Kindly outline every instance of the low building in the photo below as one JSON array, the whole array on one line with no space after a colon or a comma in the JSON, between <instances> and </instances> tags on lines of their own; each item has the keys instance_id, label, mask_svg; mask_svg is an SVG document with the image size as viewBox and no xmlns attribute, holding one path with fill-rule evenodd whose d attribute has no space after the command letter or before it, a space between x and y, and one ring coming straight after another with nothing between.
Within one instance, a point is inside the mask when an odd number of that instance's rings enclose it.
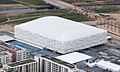
<instances>
[{"instance_id":1,"label":"low building","mask_svg":"<svg viewBox=\"0 0 120 72\"><path fill-rule=\"evenodd\" d=\"M73 64L80 61L87 60L91 58L92 58L92 57L85 55L83 56L85 57L79 58L82 57L77 55L79 54L75 52L75 53L70 54L69 56L71 55L72 57L68 57L68 59L66 60L62 60L61 57L57 56L61 59L51 57L49 56L45 56L41 55L35 56L35 59L38 63L38 72L86 72L81 69L76 66L78 65ZM72 56L74 54L78 54L76 55L78 58ZM67 60L70 58L70 61L68 62ZM78 55L83 55L81 53ZM74 62L73 60L74 58ZM72 61L71 59L72 58Z\"/></svg>"},{"instance_id":2,"label":"low building","mask_svg":"<svg viewBox=\"0 0 120 72\"><path fill-rule=\"evenodd\" d=\"M96 65L101 68L105 70L111 71L114 72L120 72L120 65L115 64L108 61L104 61L103 60L99 61Z\"/></svg>"},{"instance_id":3,"label":"low building","mask_svg":"<svg viewBox=\"0 0 120 72\"><path fill-rule=\"evenodd\" d=\"M2 65L5 64L12 62L12 53L8 52L3 49L0 48L0 62Z\"/></svg>"},{"instance_id":4,"label":"low building","mask_svg":"<svg viewBox=\"0 0 120 72\"><path fill-rule=\"evenodd\" d=\"M12 52L12 58L13 62L25 60L27 59L27 54L26 49L24 49L19 47L13 46L15 47L11 46L6 46L0 45L0 48L4 49L10 52L11 54Z\"/></svg>"},{"instance_id":5,"label":"low building","mask_svg":"<svg viewBox=\"0 0 120 72\"><path fill-rule=\"evenodd\" d=\"M106 61L102 59L103 60L98 60L94 62L90 62L86 63L90 69L91 68L96 67L101 69L106 72L120 72L120 65L113 63L109 61Z\"/></svg>"},{"instance_id":6,"label":"low building","mask_svg":"<svg viewBox=\"0 0 120 72\"><path fill-rule=\"evenodd\" d=\"M38 69L37 64L38 63L34 60L27 60L23 61L17 62L10 64L8 64L8 69L12 69L16 71L14 72L38 72L37 69Z\"/></svg>"},{"instance_id":7,"label":"low building","mask_svg":"<svg viewBox=\"0 0 120 72\"><path fill-rule=\"evenodd\" d=\"M65 54L66 55L57 56L56 58L69 63L74 64L75 63L83 61L81 62L85 61L88 61L92 59L93 57L87 55L82 53L74 52L73 53Z\"/></svg>"}]
</instances>

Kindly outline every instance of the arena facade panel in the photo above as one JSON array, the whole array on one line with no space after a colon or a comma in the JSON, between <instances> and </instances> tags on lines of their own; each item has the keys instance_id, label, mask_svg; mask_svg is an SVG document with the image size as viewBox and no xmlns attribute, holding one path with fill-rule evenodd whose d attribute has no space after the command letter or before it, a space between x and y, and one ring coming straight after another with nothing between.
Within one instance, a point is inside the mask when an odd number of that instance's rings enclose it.
<instances>
[{"instance_id":1,"label":"arena facade panel","mask_svg":"<svg viewBox=\"0 0 120 72\"><path fill-rule=\"evenodd\" d=\"M63 54L75 51L92 47L92 46L96 46L104 43L107 42L107 31L105 30L94 27L77 22L70 20L55 16L46 16L48 17L44 17L34 20L18 25L17 24L14 28L14 34L15 38L35 45L38 46L51 50L58 52Z\"/></svg>"}]
</instances>

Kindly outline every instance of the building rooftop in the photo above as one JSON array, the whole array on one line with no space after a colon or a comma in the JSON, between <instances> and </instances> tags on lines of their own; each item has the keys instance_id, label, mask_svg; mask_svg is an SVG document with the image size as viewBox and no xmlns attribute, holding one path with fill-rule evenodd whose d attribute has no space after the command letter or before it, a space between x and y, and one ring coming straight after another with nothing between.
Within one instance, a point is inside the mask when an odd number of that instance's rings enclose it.
<instances>
[{"instance_id":1,"label":"building rooftop","mask_svg":"<svg viewBox=\"0 0 120 72\"><path fill-rule=\"evenodd\" d=\"M42 54L42 57L50 60L59 64L61 64L71 68L75 68L75 65L73 64L68 63L59 59L53 57L47 56L43 56Z\"/></svg>"},{"instance_id":2,"label":"building rooftop","mask_svg":"<svg viewBox=\"0 0 120 72\"><path fill-rule=\"evenodd\" d=\"M12 46L16 46L26 49L27 51L28 52L35 56L36 55L40 54L44 55L48 55L54 57L62 55L57 53L56 53L52 51L41 49L38 48L30 45L24 42L22 42L15 40L11 40L13 41L8 41L6 42L12 45Z\"/></svg>"},{"instance_id":3,"label":"building rooftop","mask_svg":"<svg viewBox=\"0 0 120 72\"><path fill-rule=\"evenodd\" d=\"M5 51L5 50L0 48L0 56L2 56L10 54L9 52Z\"/></svg>"},{"instance_id":4,"label":"building rooftop","mask_svg":"<svg viewBox=\"0 0 120 72\"><path fill-rule=\"evenodd\" d=\"M10 64L8 64L8 66L13 67L20 65L27 64L28 63L35 62L35 60L30 60L32 59L28 60L17 62Z\"/></svg>"},{"instance_id":5,"label":"building rooftop","mask_svg":"<svg viewBox=\"0 0 120 72\"><path fill-rule=\"evenodd\" d=\"M120 66L116 64L112 63L108 61L104 61L102 60L98 62L97 65L99 67L103 68L104 69L108 69L114 72L119 72L120 70Z\"/></svg>"},{"instance_id":6,"label":"building rooftop","mask_svg":"<svg viewBox=\"0 0 120 72\"><path fill-rule=\"evenodd\" d=\"M15 41L13 40L8 40L10 41L5 41L7 42L2 44L5 45L1 47L5 47L4 46L11 49L12 49L16 51L23 50L23 48L21 48L15 45L12 45L6 44L12 41Z\"/></svg>"},{"instance_id":7,"label":"building rooftop","mask_svg":"<svg viewBox=\"0 0 120 72\"><path fill-rule=\"evenodd\" d=\"M82 53L74 52L73 53L65 54L66 55L57 56L56 58L61 60L72 64L82 61L87 60L93 58L93 57L87 55Z\"/></svg>"},{"instance_id":8,"label":"building rooftop","mask_svg":"<svg viewBox=\"0 0 120 72\"><path fill-rule=\"evenodd\" d=\"M0 36L0 41L5 42L5 41L14 40L14 38L6 35L2 35L4 36Z\"/></svg>"},{"instance_id":9,"label":"building rooftop","mask_svg":"<svg viewBox=\"0 0 120 72\"><path fill-rule=\"evenodd\" d=\"M35 34L39 34L53 40L58 40L56 41L64 42L77 39L92 35L105 32L107 31L98 28L87 25L81 23L66 19L60 17L52 16L47 16L49 17L44 17L28 22L18 25L15 26L15 29L19 28L19 29L31 32Z\"/></svg>"}]
</instances>

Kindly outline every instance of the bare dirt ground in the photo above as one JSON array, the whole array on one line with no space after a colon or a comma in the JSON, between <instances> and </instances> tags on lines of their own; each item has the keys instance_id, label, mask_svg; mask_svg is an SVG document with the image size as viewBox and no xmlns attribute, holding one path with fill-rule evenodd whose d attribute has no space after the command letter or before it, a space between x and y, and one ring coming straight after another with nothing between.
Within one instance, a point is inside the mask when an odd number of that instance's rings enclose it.
<instances>
[{"instance_id":1,"label":"bare dirt ground","mask_svg":"<svg viewBox=\"0 0 120 72\"><path fill-rule=\"evenodd\" d=\"M1 7L11 7L18 6L23 7L25 5L19 4L0 4Z\"/></svg>"},{"instance_id":2,"label":"bare dirt ground","mask_svg":"<svg viewBox=\"0 0 120 72\"><path fill-rule=\"evenodd\" d=\"M106 45L109 46L114 46L112 47L117 46L119 45L115 44L114 44L108 41L107 41Z\"/></svg>"},{"instance_id":3,"label":"bare dirt ground","mask_svg":"<svg viewBox=\"0 0 120 72\"><path fill-rule=\"evenodd\" d=\"M0 25L0 31L13 31L13 27L9 25Z\"/></svg>"},{"instance_id":4,"label":"bare dirt ground","mask_svg":"<svg viewBox=\"0 0 120 72\"><path fill-rule=\"evenodd\" d=\"M88 25L93 25L102 29L104 29L110 32L107 34L109 35L113 38L119 40L120 40L120 33L118 28L116 28L116 31L114 27L109 26L109 29L108 27L103 25L104 26L100 25L102 26L98 25L97 26L97 21L89 21L85 22L81 22ZM111 17L113 17L117 19L115 21L120 21L120 14L111 14ZM112 44L108 43L106 44L110 44L110 45ZM112 45L114 46L113 43ZM114 22L114 20L112 21Z\"/></svg>"},{"instance_id":5,"label":"bare dirt ground","mask_svg":"<svg viewBox=\"0 0 120 72\"><path fill-rule=\"evenodd\" d=\"M108 35L109 35L113 38L119 40L120 40L120 36L114 35L116 34L108 33Z\"/></svg>"},{"instance_id":6,"label":"bare dirt ground","mask_svg":"<svg viewBox=\"0 0 120 72\"><path fill-rule=\"evenodd\" d=\"M110 26L108 30L107 26L106 29L107 30L109 31L112 32L107 34L109 35L113 38L119 40L120 40L120 33L118 33L118 29L116 29L116 33L114 27L111 31L111 27ZM103 29L105 29L104 26L97 26L96 21L89 21L85 22L81 22L88 25L93 25ZM116 36L116 34L117 34L117 35ZM109 44L109 43L108 42L108 44Z\"/></svg>"},{"instance_id":7,"label":"bare dirt ground","mask_svg":"<svg viewBox=\"0 0 120 72\"><path fill-rule=\"evenodd\" d=\"M119 28L114 29L116 28L112 26L107 27L107 25L97 25L97 27L104 29L112 33L114 33L118 35L120 35L119 29L120 30Z\"/></svg>"},{"instance_id":8,"label":"bare dirt ground","mask_svg":"<svg viewBox=\"0 0 120 72\"><path fill-rule=\"evenodd\" d=\"M96 22L98 21L87 21L85 22L81 22L88 25L97 25Z\"/></svg>"}]
</instances>

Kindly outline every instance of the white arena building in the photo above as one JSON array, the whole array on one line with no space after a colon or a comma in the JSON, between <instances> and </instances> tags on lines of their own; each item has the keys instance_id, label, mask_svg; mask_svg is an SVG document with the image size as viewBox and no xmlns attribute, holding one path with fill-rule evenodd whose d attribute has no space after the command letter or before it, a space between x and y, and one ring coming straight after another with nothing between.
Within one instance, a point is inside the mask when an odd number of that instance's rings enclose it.
<instances>
[{"instance_id":1,"label":"white arena building","mask_svg":"<svg viewBox=\"0 0 120 72\"><path fill-rule=\"evenodd\" d=\"M16 38L20 40L24 41L28 43L34 44L34 45L38 46L51 50L58 52L63 54L75 51L88 48L94 46L102 44L106 42L107 40L107 31L97 28L90 26L77 22L62 18L54 16L47 16L49 17L44 17L28 22L18 25L16 25L14 29L15 37Z\"/></svg>"}]
</instances>

